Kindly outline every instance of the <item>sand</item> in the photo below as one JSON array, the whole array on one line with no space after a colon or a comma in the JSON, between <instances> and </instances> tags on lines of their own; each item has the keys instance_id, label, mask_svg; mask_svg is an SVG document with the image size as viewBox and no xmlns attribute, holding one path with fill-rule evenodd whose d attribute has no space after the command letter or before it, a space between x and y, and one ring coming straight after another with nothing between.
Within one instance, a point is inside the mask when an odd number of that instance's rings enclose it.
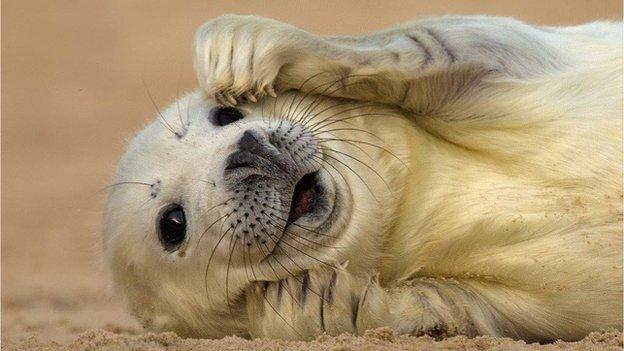
<instances>
[{"instance_id":1,"label":"sand","mask_svg":"<svg viewBox=\"0 0 624 351\"><path fill-rule=\"evenodd\" d=\"M2 240L1 244L2 348L8 350L55 349L160 349L181 350L195 348L236 350L241 348L290 349L336 349L361 348L378 349L485 348L492 346L502 349L523 347L521 342L481 338L470 341L458 338L435 343L429 338L409 339L381 332L361 338L323 338L311 343L287 343L272 341L248 341L232 338L220 340L183 340L172 334L146 334L107 291L108 279L100 263L99 229L104 192L127 140L156 114L146 92L147 88L161 109L178 95L196 87L191 58L191 39L196 28L206 20L224 13L255 14L283 20L319 34L348 34L372 31L418 17L455 13L512 16L537 24L576 24L598 19L622 19L621 0L541 0L451 1L395 0L391 2L376 0L339 0L332 2L276 0L227 1L223 0L188 0L183 2L163 0L50 1L46 0L2 1L2 168ZM549 345L544 348L557 349L564 347L587 349L606 347L621 348L621 333L598 333L579 343Z\"/></svg>"},{"instance_id":2,"label":"sand","mask_svg":"<svg viewBox=\"0 0 624 351\"><path fill-rule=\"evenodd\" d=\"M398 336L386 328L367 331L364 336L357 337L347 334L331 337L323 335L310 342L300 342L266 339L247 340L236 337L228 337L214 340L206 339L184 339L171 332L158 334L148 333L135 336L118 334L103 329L93 329L83 332L73 341L65 345L54 342L43 343L33 337L17 343L13 342L3 344L4 350L129 350L244 350L325 350L338 351L361 350L553 350L622 350L622 332L612 331L602 331L592 333L579 342L558 342L544 345L532 344L505 338L481 337L470 339L462 336L454 337L439 341L427 336L419 337Z\"/></svg>"}]
</instances>

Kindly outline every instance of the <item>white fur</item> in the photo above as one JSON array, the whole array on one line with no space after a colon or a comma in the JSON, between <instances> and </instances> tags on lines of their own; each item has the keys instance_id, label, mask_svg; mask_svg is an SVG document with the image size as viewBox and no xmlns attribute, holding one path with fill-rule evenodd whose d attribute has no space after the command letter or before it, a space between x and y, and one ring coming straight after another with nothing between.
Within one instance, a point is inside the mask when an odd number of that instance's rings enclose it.
<instances>
[{"instance_id":1,"label":"white fur","mask_svg":"<svg viewBox=\"0 0 624 351\"><path fill-rule=\"evenodd\" d=\"M195 65L204 93L189 94L164 112L164 118L185 136L179 139L156 121L135 137L121 163L114 181L161 181L158 196L150 200L148 187L116 186L111 189L103 233L107 257L118 286L143 324L156 329L171 329L186 335L215 337L230 334L306 339L320 333L318 307L325 301L313 296L306 306L279 304L249 279L239 258L229 271L228 293L245 293L247 300L227 303L224 288L227 250L219 248L212 269L204 276L206 261L219 236L210 231L196 248L203 229L219 217L220 211L203 212L228 197L220 182L224 161L246 128L270 129L261 112L272 110L274 90L298 89L307 104L318 94L327 95L318 109L328 108L315 121L353 105L346 115L367 114L333 126L356 127L370 131L379 138L358 134L357 139L382 145L394 154L372 147L335 143L336 149L371 161L383 180L364 165L349 160L353 173L338 165L345 177L336 187L348 194L331 246L304 250L325 261L350 263L340 269L334 304L325 306L325 331L333 334L345 331L360 333L371 326L390 325L402 333L497 335L533 340L578 339L595 329L622 326L622 23L594 23L571 28L533 27L511 19L483 17L447 17L420 21L383 32L357 37L322 38L276 21L254 17L224 16L205 24L197 33ZM167 253L159 246L154 223L161 207L180 200L187 204L190 218L189 240L178 253ZM216 129L204 118L215 103L236 104L244 100L263 100L242 105L248 116L239 124ZM323 291L332 273L304 254L294 254L298 266L282 257L285 267L300 274L302 268L312 270L312 285ZM347 300L356 292L361 298L359 320L352 326ZM257 263L257 280L275 281L279 278L263 263ZM336 89L310 90L317 85L334 83ZM340 130L338 137L354 138L356 133ZM355 174L365 178L376 200ZM278 98L280 103L294 96L286 93ZM284 117L274 110L268 113L279 119ZM196 179L215 181L215 187ZM290 279L293 288L301 282ZM349 104L331 107L342 101Z\"/></svg>"}]
</instances>

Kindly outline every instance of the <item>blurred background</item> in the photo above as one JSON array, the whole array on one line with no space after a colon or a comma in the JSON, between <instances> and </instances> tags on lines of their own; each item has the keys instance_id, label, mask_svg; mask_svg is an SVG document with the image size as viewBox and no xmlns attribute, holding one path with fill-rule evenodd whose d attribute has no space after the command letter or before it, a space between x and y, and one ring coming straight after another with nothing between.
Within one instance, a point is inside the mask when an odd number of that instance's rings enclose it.
<instances>
[{"instance_id":1,"label":"blurred background","mask_svg":"<svg viewBox=\"0 0 624 351\"><path fill-rule=\"evenodd\" d=\"M197 87L192 69L191 44L195 29L206 20L225 13L252 14L278 19L318 34L355 34L373 31L418 17L451 14L483 14L515 17L528 22L546 25L572 25L600 19L622 20L622 0L558 0L426 1L422 0L252 1L152 1L72 1L66 0L44 1L4 0L2 4L2 123L1 127L2 169L1 271L2 275L2 340L8 341L25 339L66 342L88 328L103 328L117 332L137 333L140 328L106 292L107 278L100 263L99 232L104 191L127 142L156 112L147 95L148 88L161 109L174 101L176 96Z\"/></svg>"}]
</instances>

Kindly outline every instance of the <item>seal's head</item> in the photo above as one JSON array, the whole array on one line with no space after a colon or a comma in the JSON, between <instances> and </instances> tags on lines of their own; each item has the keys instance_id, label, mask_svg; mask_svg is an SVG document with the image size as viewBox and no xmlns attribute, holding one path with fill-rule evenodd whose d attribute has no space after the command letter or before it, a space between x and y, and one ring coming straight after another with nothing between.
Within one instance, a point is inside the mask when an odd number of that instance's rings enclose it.
<instances>
[{"instance_id":1,"label":"seal's head","mask_svg":"<svg viewBox=\"0 0 624 351\"><path fill-rule=\"evenodd\" d=\"M391 189L401 190L389 184L401 171L379 141L391 118L378 123L370 120L376 113L370 108L344 101L313 98L294 93L237 107L223 106L199 93L193 93L177 101L135 137L121 161L109 193L104 222L103 238L107 262L112 270L115 286L126 299L134 313L145 326L155 330L174 330L183 335L217 337L236 330L245 335L244 289L254 282L281 279L318 264L331 264L348 260L353 270L373 265L392 209L387 200Z\"/></svg>"}]
</instances>

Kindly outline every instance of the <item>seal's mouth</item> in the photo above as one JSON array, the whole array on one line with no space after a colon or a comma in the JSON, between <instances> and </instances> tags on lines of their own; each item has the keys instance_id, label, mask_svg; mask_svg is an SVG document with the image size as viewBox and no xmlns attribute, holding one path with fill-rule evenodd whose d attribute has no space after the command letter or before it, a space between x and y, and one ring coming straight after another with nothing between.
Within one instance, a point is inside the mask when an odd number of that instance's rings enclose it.
<instances>
[{"instance_id":1,"label":"seal's mouth","mask_svg":"<svg viewBox=\"0 0 624 351\"><path fill-rule=\"evenodd\" d=\"M287 226L296 221L300 218L309 214L313 214L317 209L320 197L324 194L321 184L318 179L318 172L312 172L314 173L309 173L300 178L298 182L295 185L290 205L289 216L287 222Z\"/></svg>"}]
</instances>

